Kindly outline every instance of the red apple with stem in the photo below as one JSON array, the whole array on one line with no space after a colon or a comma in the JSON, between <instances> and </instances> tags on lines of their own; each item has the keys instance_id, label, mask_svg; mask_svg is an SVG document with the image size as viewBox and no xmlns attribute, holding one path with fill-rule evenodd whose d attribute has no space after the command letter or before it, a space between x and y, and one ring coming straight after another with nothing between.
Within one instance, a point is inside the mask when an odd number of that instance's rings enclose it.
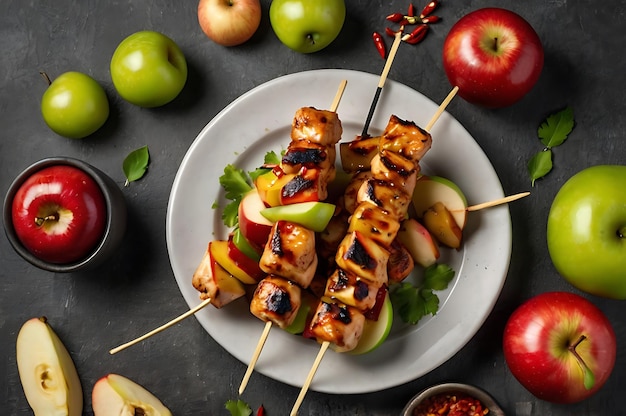
<instances>
[{"instance_id":1,"label":"red apple with stem","mask_svg":"<svg viewBox=\"0 0 626 416\"><path fill-rule=\"evenodd\" d=\"M200 0L198 6L198 19L201 29L210 39L219 44L225 46L235 46L243 43L250 39L259 27L262 13L259 0Z\"/></svg>"},{"instance_id":2,"label":"red apple with stem","mask_svg":"<svg viewBox=\"0 0 626 416\"><path fill-rule=\"evenodd\" d=\"M16 234L23 246L39 259L50 263L65 264L81 260L89 254L103 237L107 216L106 202L102 192L98 185L87 173L76 167L61 164L44 168L36 172L26 179L16 192L11 205L12 224Z\"/></svg>"},{"instance_id":3,"label":"red apple with stem","mask_svg":"<svg viewBox=\"0 0 626 416\"><path fill-rule=\"evenodd\" d=\"M454 24L444 42L443 49L443 63L446 74L451 84L459 88L458 94L469 102L490 108L497 108L512 105L528 93L539 79L544 64L544 53L541 41L533 27L521 16L509 10L491 7L477 10L466 15Z\"/></svg>"},{"instance_id":4,"label":"red apple with stem","mask_svg":"<svg viewBox=\"0 0 626 416\"><path fill-rule=\"evenodd\" d=\"M557 403L574 403L589 397L598 391L605 383L614 367L616 356L616 337L609 320L600 309L588 300L576 294L565 292L548 292L536 296L527 301L515 310L506 324L503 339L504 355L511 372L524 387L539 399Z\"/></svg>"}]
</instances>

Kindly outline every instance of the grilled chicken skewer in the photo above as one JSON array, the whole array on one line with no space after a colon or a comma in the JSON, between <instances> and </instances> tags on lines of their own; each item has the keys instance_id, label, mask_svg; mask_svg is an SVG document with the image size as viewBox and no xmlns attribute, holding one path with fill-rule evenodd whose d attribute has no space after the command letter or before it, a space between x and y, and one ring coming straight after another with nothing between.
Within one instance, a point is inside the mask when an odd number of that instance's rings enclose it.
<instances>
[{"instance_id":1,"label":"grilled chicken skewer","mask_svg":"<svg viewBox=\"0 0 626 416\"><path fill-rule=\"evenodd\" d=\"M243 394L273 324L285 329L294 321L301 304L301 290L308 288L317 270L318 260L315 248L315 233L303 226L285 221L277 221L273 226L259 263L260 267L268 276L257 285L250 306L251 313L266 323L265 327L258 342L239 389L239 394ZM284 173L297 175L284 186L291 192L288 184L295 183L294 190L310 189L315 192L309 197L313 200L325 200L328 194L327 186L335 177L335 167L336 145L341 138L342 130L341 123L335 112L346 83L342 83L330 111L319 110L312 108L302 108L297 111L292 124L291 141L285 154L282 159L280 168ZM288 196L283 188L282 197ZM281 198L288 203L289 198ZM308 185L307 180L313 181Z\"/></svg>"},{"instance_id":2,"label":"grilled chicken skewer","mask_svg":"<svg viewBox=\"0 0 626 416\"><path fill-rule=\"evenodd\" d=\"M338 279L345 275L345 282L352 282L355 291L360 282L378 289L388 284L387 264L389 260L391 246L398 231L400 222L406 215L417 176L419 172L419 161L431 147L432 141L430 134L413 123L402 120L392 115L383 135L378 139L377 153L371 162L373 166L371 174L362 178L354 199L355 204L347 234L339 245L335 259L337 270L329 279L328 288L333 287ZM320 355L330 346L338 352L350 351L356 347L362 334L365 317L360 307L364 307L366 303L350 306L338 301L336 297L331 301L322 300L319 304L309 328L321 345ZM321 359L319 354L290 414L295 416Z\"/></svg>"}]
</instances>

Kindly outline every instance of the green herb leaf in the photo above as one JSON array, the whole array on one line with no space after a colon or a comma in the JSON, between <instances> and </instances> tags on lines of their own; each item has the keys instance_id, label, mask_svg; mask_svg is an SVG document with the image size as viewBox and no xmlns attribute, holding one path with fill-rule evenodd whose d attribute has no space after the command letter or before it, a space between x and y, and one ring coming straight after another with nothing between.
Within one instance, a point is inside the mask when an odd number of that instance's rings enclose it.
<instances>
[{"instance_id":1,"label":"green herb leaf","mask_svg":"<svg viewBox=\"0 0 626 416\"><path fill-rule=\"evenodd\" d=\"M404 282L391 286L390 291L390 295L392 303L397 310L399 315L404 322L415 325L426 315L435 315L439 307L439 297L433 292L436 290L445 290L454 276L455 272L449 266L442 264L436 264L425 269L423 286L417 287L408 282Z\"/></svg>"},{"instance_id":2,"label":"green herb leaf","mask_svg":"<svg viewBox=\"0 0 626 416\"><path fill-rule=\"evenodd\" d=\"M147 145L130 152L123 161L123 171L126 177L126 180L124 186L128 186L130 182L135 181L143 177L147 169L149 161L149 152Z\"/></svg>"},{"instance_id":3,"label":"green herb leaf","mask_svg":"<svg viewBox=\"0 0 626 416\"><path fill-rule=\"evenodd\" d=\"M274 151L270 151L265 154L264 160L264 166L276 165L280 165L281 159ZM253 183L257 177L271 170L271 168L261 167L255 170L248 173Z\"/></svg>"},{"instance_id":4,"label":"green herb leaf","mask_svg":"<svg viewBox=\"0 0 626 416\"><path fill-rule=\"evenodd\" d=\"M531 178L531 184L534 188L535 180L541 178L551 171L553 166L552 159L552 149L547 148L535 154L528 163L527 169Z\"/></svg>"},{"instance_id":5,"label":"green herb leaf","mask_svg":"<svg viewBox=\"0 0 626 416\"><path fill-rule=\"evenodd\" d=\"M252 414L252 410L248 404L241 400L228 400L225 405L225 408L229 411L231 416L248 416Z\"/></svg>"},{"instance_id":6,"label":"green herb leaf","mask_svg":"<svg viewBox=\"0 0 626 416\"><path fill-rule=\"evenodd\" d=\"M540 125L538 129L538 135L544 145L548 148L552 148L561 145L566 140L568 136L574 128L574 117L572 108L568 106L564 109L548 116Z\"/></svg>"},{"instance_id":7,"label":"green herb leaf","mask_svg":"<svg viewBox=\"0 0 626 416\"><path fill-rule=\"evenodd\" d=\"M454 270L448 266L444 264L434 264L425 269L424 282L423 287L426 288L436 290L445 290L448 286L450 282L453 278L455 274Z\"/></svg>"},{"instance_id":8,"label":"green herb leaf","mask_svg":"<svg viewBox=\"0 0 626 416\"><path fill-rule=\"evenodd\" d=\"M219 177L219 182L226 192L225 197L231 201L225 208L222 214L222 219L227 227L232 227L238 224L238 208L242 198L248 192L253 189L245 172L231 164L229 164L224 169L223 175Z\"/></svg>"}]
</instances>

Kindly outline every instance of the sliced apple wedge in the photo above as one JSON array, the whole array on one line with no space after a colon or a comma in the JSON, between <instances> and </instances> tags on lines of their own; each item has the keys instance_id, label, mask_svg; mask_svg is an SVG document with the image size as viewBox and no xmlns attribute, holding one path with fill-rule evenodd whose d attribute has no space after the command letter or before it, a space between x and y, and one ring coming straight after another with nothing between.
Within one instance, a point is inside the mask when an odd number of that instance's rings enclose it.
<instances>
[{"instance_id":1,"label":"sliced apple wedge","mask_svg":"<svg viewBox=\"0 0 626 416\"><path fill-rule=\"evenodd\" d=\"M238 208L238 216L239 228L243 237L258 251L261 253L270 233L273 224L259 213L266 207L258 192L257 187L247 193L242 199Z\"/></svg>"},{"instance_id":2,"label":"sliced apple wedge","mask_svg":"<svg viewBox=\"0 0 626 416\"><path fill-rule=\"evenodd\" d=\"M209 249L211 257L222 267L229 273L245 284L256 284L260 279L243 269L237 261L232 259L229 255L229 241L221 240L214 240L209 243ZM241 256L246 257L242 253Z\"/></svg>"},{"instance_id":3,"label":"sliced apple wedge","mask_svg":"<svg viewBox=\"0 0 626 416\"><path fill-rule=\"evenodd\" d=\"M166 408L160 400L142 386L127 378L116 374L109 374L97 381L92 392L92 405L94 416L109 416L132 415L159 416L169 416L172 414L168 408Z\"/></svg>"},{"instance_id":4,"label":"sliced apple wedge","mask_svg":"<svg viewBox=\"0 0 626 416\"><path fill-rule=\"evenodd\" d=\"M316 232L322 232L327 226L335 211L335 205L323 202L304 202L294 204L272 207L262 210L261 214L270 221L275 222L282 220L296 223Z\"/></svg>"},{"instance_id":5,"label":"sliced apple wedge","mask_svg":"<svg viewBox=\"0 0 626 416\"><path fill-rule=\"evenodd\" d=\"M393 322L393 307L388 293L387 294L377 320L365 320L363 331L357 347L348 353L358 355L367 353L372 351L379 347L387 338L391 330Z\"/></svg>"},{"instance_id":6,"label":"sliced apple wedge","mask_svg":"<svg viewBox=\"0 0 626 416\"><path fill-rule=\"evenodd\" d=\"M213 258L208 247L202 260L196 269L192 277L192 284L196 290L200 292L201 299L211 298L211 302L216 308L220 308L233 301L241 297L245 296L245 289L242 283L236 278L229 273Z\"/></svg>"},{"instance_id":7,"label":"sliced apple wedge","mask_svg":"<svg viewBox=\"0 0 626 416\"><path fill-rule=\"evenodd\" d=\"M62 342L47 322L46 317L31 319L25 322L18 334L16 344L16 359L21 382L25 395L30 406L36 416L59 415L77 416L82 414L83 408L83 397L81 385L76 369L69 353Z\"/></svg>"},{"instance_id":8,"label":"sliced apple wedge","mask_svg":"<svg viewBox=\"0 0 626 416\"><path fill-rule=\"evenodd\" d=\"M465 226L467 214L466 210L467 206L467 200L464 194L456 184L445 178L438 176L430 176L422 175L416 182L412 198L412 202L418 218L422 218L425 212L437 202L441 202L452 214L459 228L462 230Z\"/></svg>"},{"instance_id":9,"label":"sliced apple wedge","mask_svg":"<svg viewBox=\"0 0 626 416\"><path fill-rule=\"evenodd\" d=\"M436 263L440 255L439 249L436 242L433 238L431 234L420 222L413 218L409 218L401 223L397 236L399 240L408 250L416 263L423 267L428 267Z\"/></svg>"},{"instance_id":10,"label":"sliced apple wedge","mask_svg":"<svg viewBox=\"0 0 626 416\"><path fill-rule=\"evenodd\" d=\"M456 222L453 216L442 202L437 202L425 212L423 217L424 225L439 242L449 247L456 249L460 248L462 237L462 231Z\"/></svg>"}]
</instances>

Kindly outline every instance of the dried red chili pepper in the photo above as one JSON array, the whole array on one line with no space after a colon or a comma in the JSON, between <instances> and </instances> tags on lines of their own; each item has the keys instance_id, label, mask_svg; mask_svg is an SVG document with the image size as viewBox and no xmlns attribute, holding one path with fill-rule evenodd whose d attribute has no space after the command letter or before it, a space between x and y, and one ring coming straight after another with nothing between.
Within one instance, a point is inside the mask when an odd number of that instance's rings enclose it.
<instances>
[{"instance_id":1,"label":"dried red chili pepper","mask_svg":"<svg viewBox=\"0 0 626 416\"><path fill-rule=\"evenodd\" d=\"M384 59L386 58L386 47L383 38L381 34L377 32L374 32L372 36L375 45L381 57Z\"/></svg>"},{"instance_id":2,"label":"dried red chili pepper","mask_svg":"<svg viewBox=\"0 0 626 416\"><path fill-rule=\"evenodd\" d=\"M420 18L424 19L423 18L428 16L436 9L440 2L439 0L432 0L425 6L420 14Z\"/></svg>"},{"instance_id":3,"label":"dried red chili pepper","mask_svg":"<svg viewBox=\"0 0 626 416\"><path fill-rule=\"evenodd\" d=\"M415 15L415 11L414 6L412 3L409 3L407 15L410 17L413 17Z\"/></svg>"},{"instance_id":4,"label":"dried red chili pepper","mask_svg":"<svg viewBox=\"0 0 626 416\"><path fill-rule=\"evenodd\" d=\"M386 20L396 23L397 23L401 22L404 18L404 15L401 13L392 13L386 17Z\"/></svg>"},{"instance_id":5,"label":"dried red chili pepper","mask_svg":"<svg viewBox=\"0 0 626 416\"><path fill-rule=\"evenodd\" d=\"M386 27L385 30L385 32L388 36L395 37L396 33L396 32L391 29L392 28Z\"/></svg>"},{"instance_id":6,"label":"dried red chili pepper","mask_svg":"<svg viewBox=\"0 0 626 416\"><path fill-rule=\"evenodd\" d=\"M420 42L425 36L428 29L428 27L426 24L422 24L418 26L409 34L404 36L403 36L402 40L410 44L416 44Z\"/></svg>"},{"instance_id":7,"label":"dried red chili pepper","mask_svg":"<svg viewBox=\"0 0 626 416\"><path fill-rule=\"evenodd\" d=\"M426 24L435 23L441 20L440 16L432 15L430 16L428 16L421 19L422 21L422 23Z\"/></svg>"},{"instance_id":8,"label":"dried red chili pepper","mask_svg":"<svg viewBox=\"0 0 626 416\"><path fill-rule=\"evenodd\" d=\"M262 404L258 409L256 416L265 416L265 412L264 407Z\"/></svg>"}]
</instances>

